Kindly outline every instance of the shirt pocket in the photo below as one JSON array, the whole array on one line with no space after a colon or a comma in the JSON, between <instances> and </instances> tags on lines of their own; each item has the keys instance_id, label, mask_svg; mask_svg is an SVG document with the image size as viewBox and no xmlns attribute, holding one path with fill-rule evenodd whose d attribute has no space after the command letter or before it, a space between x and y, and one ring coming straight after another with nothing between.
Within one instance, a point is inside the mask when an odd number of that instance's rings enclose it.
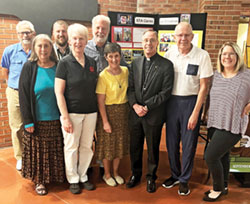
<instances>
[{"instance_id":1,"label":"shirt pocket","mask_svg":"<svg viewBox=\"0 0 250 204\"><path fill-rule=\"evenodd\" d=\"M22 60L14 59L16 60L12 60L11 64L15 64L20 65L22 64Z\"/></svg>"},{"instance_id":2,"label":"shirt pocket","mask_svg":"<svg viewBox=\"0 0 250 204\"><path fill-rule=\"evenodd\" d=\"M186 74L189 75L191 75L196 76L198 72L199 65L192 64L188 64L187 70Z\"/></svg>"}]
</instances>

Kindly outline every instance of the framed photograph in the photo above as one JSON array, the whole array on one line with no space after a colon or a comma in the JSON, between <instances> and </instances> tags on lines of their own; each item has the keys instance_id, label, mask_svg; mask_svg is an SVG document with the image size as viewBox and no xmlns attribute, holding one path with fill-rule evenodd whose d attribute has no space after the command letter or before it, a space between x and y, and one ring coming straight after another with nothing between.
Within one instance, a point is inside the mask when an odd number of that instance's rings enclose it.
<instances>
[{"instance_id":1,"label":"framed photograph","mask_svg":"<svg viewBox=\"0 0 250 204\"><path fill-rule=\"evenodd\" d=\"M117 24L120 25L132 25L132 15L128 14L118 14L117 17Z\"/></svg>"}]
</instances>

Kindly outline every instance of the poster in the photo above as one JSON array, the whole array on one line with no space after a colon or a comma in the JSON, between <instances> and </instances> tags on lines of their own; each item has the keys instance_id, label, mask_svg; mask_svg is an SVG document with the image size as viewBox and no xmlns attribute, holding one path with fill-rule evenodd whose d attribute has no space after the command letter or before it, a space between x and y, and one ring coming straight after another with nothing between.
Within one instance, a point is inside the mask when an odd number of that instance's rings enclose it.
<instances>
[{"instance_id":1,"label":"poster","mask_svg":"<svg viewBox=\"0 0 250 204\"><path fill-rule=\"evenodd\" d=\"M168 49L175 44L173 36L175 27L179 22L189 22L193 28L194 38L192 42L195 45L204 49L206 26L207 13L175 14L156 14L134 13L117 12L109 11L108 14L111 20L111 30L109 38L109 41L118 43L121 47L126 62L130 63L135 57L143 56L142 41L142 36L145 31L151 29L156 30L158 34L159 45L157 49L158 53L163 56Z\"/></svg>"},{"instance_id":2,"label":"poster","mask_svg":"<svg viewBox=\"0 0 250 204\"><path fill-rule=\"evenodd\" d=\"M159 44L158 49L158 53L162 56L164 56L165 52L166 52L170 49L172 45L176 44L174 40L174 30L160 30L158 33ZM193 31L194 35L194 37L192 41L192 44L200 48L202 47L202 46L203 31Z\"/></svg>"},{"instance_id":3,"label":"poster","mask_svg":"<svg viewBox=\"0 0 250 204\"><path fill-rule=\"evenodd\" d=\"M129 63L135 58L139 56L143 56L142 43L141 44L142 38L142 36L145 31L149 29L152 29L152 27L140 27L120 26L114 26L112 27L111 36L111 41L114 42L118 43L121 47L122 49L122 53L126 62Z\"/></svg>"}]
</instances>

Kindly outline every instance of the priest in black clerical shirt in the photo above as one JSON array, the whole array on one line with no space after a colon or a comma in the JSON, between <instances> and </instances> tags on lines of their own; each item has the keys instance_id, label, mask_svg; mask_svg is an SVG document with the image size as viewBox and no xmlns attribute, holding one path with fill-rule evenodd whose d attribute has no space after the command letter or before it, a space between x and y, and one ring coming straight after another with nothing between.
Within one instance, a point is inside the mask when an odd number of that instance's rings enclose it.
<instances>
[{"instance_id":1,"label":"priest in black clerical shirt","mask_svg":"<svg viewBox=\"0 0 250 204\"><path fill-rule=\"evenodd\" d=\"M144 138L146 138L148 155L147 173L146 177L147 181L147 190L150 194L156 191L155 181L157 177L156 173L159 159L159 147L161 136L161 132L164 121L166 100L167 101L171 94L174 77L173 64L168 60L162 57L157 54L158 38L157 32L152 30L146 30L142 37L142 44L144 52L144 57L140 57L134 60L132 64L129 76L128 101L131 107L130 122L130 132L131 136L130 143L130 154L132 175L127 184L127 188L131 188L137 185L140 181L142 174L142 162Z\"/></svg>"}]
</instances>

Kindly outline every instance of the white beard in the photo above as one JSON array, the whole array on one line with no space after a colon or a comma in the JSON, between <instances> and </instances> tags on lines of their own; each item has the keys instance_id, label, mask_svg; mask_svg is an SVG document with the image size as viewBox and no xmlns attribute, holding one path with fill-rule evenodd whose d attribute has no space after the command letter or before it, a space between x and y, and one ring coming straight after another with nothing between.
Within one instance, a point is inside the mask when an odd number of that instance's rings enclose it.
<instances>
[{"instance_id":1,"label":"white beard","mask_svg":"<svg viewBox=\"0 0 250 204\"><path fill-rule=\"evenodd\" d=\"M108 37L108 34L107 36L103 37L105 38L95 37L95 41L101 43L105 43Z\"/></svg>"},{"instance_id":2,"label":"white beard","mask_svg":"<svg viewBox=\"0 0 250 204\"><path fill-rule=\"evenodd\" d=\"M22 40L22 43L25 44L31 44L31 40Z\"/></svg>"}]
</instances>

